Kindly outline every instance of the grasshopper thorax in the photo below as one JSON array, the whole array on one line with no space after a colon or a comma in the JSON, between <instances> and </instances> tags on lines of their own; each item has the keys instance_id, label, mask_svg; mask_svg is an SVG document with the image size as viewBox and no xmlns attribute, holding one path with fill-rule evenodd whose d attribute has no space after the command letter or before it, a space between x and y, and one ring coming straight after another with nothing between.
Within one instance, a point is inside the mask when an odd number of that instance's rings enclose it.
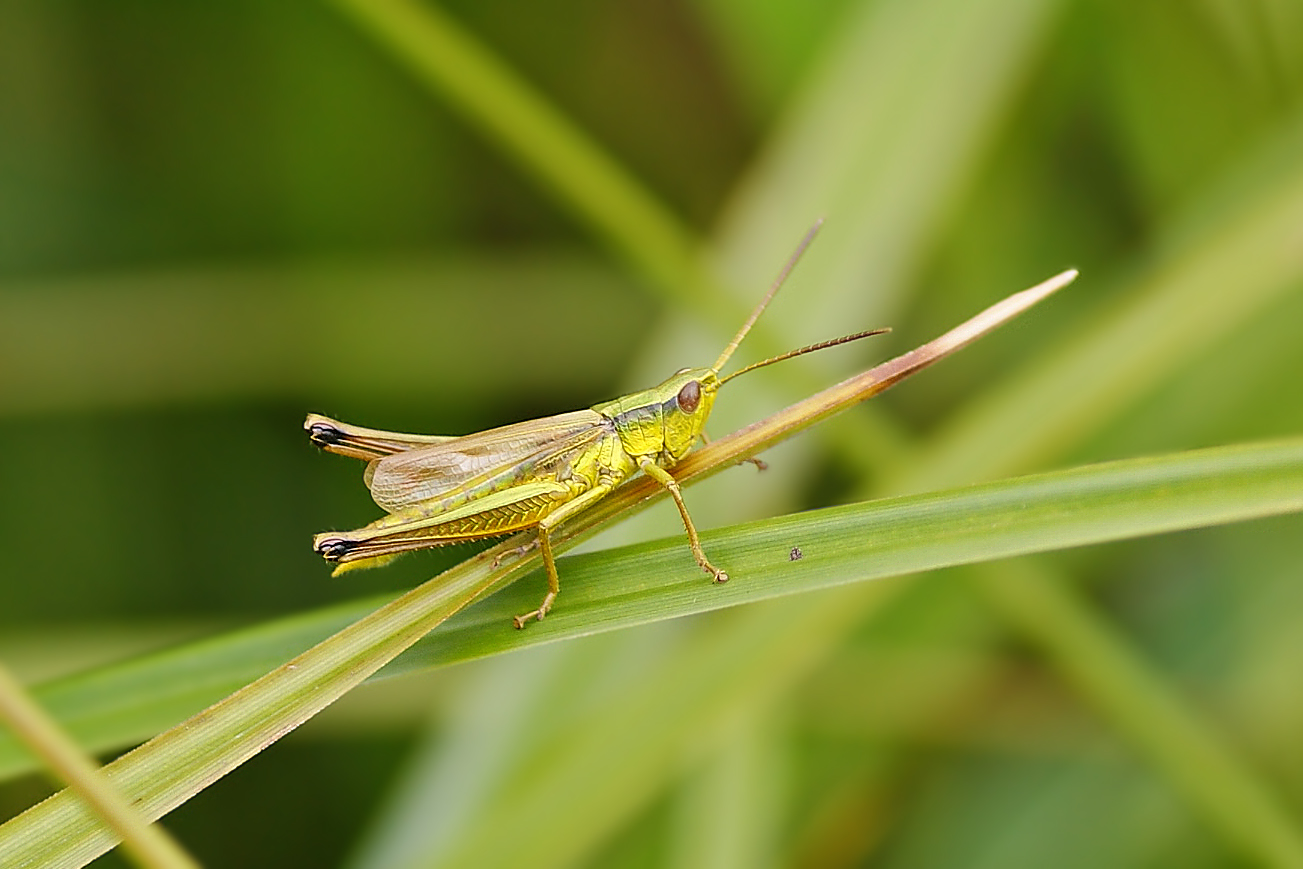
<instances>
[{"instance_id":1,"label":"grasshopper thorax","mask_svg":"<svg viewBox=\"0 0 1303 869\"><path fill-rule=\"evenodd\" d=\"M713 406L720 382L717 372L710 368L683 369L657 386L595 406L593 410L608 418L614 425L626 453L633 457L663 457L670 464L684 456L699 438Z\"/></svg>"}]
</instances>

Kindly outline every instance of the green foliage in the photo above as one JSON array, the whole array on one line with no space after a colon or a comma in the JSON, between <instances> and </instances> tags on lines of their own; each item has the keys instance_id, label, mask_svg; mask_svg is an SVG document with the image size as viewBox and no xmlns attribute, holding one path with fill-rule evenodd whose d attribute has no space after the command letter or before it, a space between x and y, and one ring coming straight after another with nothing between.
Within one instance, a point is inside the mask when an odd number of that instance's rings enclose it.
<instances>
[{"instance_id":1,"label":"green foliage","mask_svg":"<svg viewBox=\"0 0 1303 869\"><path fill-rule=\"evenodd\" d=\"M261 677L203 733L171 734L128 779L169 807L295 725L424 633L453 586L418 584L472 553L455 548L333 582L307 546L312 531L364 523L376 513L348 463L313 455L298 427L308 409L390 429L453 433L584 406L710 360L815 216L827 227L745 352L755 356L871 325L896 327L882 342L744 377L721 398L710 429L716 437L943 330L999 298L1071 264L1084 276L1040 309L904 385L768 453L769 473L732 468L686 493L709 551L735 578L715 589L693 572L673 510L660 505L603 534L604 550L562 559L563 592L553 617L519 634L503 618L539 596L536 574L461 613L269 754L277 757L278 813L248 810L272 785L254 762L166 820L180 840L211 865L332 865L377 866L1138 865L1300 865L1303 709L1297 690L1303 343L1303 17L1293 4L1018 0L645 4L361 2L175 6L11 3L0 11L0 444L6 455L0 525L6 561L0 655L90 750L117 752ZM42 796L24 753L0 740L0 818L17 815ZM78 830L64 798L0 830L44 848ZM274 669L343 628L301 671ZM969 567L865 584L859 581L963 563ZM451 576L494 583L478 561Z\"/></svg>"}]
</instances>

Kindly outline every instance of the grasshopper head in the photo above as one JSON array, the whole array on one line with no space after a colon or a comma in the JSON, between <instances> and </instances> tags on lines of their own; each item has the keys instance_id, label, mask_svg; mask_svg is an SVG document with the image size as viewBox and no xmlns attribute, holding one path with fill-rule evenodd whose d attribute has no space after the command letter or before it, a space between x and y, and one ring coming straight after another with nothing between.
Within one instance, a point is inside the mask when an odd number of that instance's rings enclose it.
<instances>
[{"instance_id":1,"label":"grasshopper head","mask_svg":"<svg viewBox=\"0 0 1303 869\"><path fill-rule=\"evenodd\" d=\"M804 347L752 364L721 378L719 373L768 305L821 225L821 220L811 228L768 291L711 367L682 369L657 387L594 406L594 410L614 423L624 449L629 456L639 458L659 456L669 459L664 467L683 457L701 436L720 386L734 377L800 355L862 338L886 330L872 330Z\"/></svg>"},{"instance_id":2,"label":"grasshopper head","mask_svg":"<svg viewBox=\"0 0 1303 869\"><path fill-rule=\"evenodd\" d=\"M720 380L716 371L710 368L682 369L657 386L594 406L593 410L613 421L625 451L633 457L668 457L671 464L686 454L700 436L714 403Z\"/></svg>"},{"instance_id":3,"label":"grasshopper head","mask_svg":"<svg viewBox=\"0 0 1303 869\"><path fill-rule=\"evenodd\" d=\"M682 369L662 384L657 390L667 398L662 404L663 438L663 451L676 460L685 455L701 435L714 403L720 382L717 372L709 368Z\"/></svg>"}]
</instances>

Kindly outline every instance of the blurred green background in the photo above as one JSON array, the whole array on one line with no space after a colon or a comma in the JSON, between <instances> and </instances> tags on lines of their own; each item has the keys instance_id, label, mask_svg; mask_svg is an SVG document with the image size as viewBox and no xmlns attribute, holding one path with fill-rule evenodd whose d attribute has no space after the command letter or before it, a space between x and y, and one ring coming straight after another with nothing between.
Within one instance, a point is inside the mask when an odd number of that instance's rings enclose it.
<instances>
[{"instance_id":1,"label":"blurred green background","mask_svg":"<svg viewBox=\"0 0 1303 869\"><path fill-rule=\"evenodd\" d=\"M743 358L874 325L893 325L891 336L743 379L723 397L710 430L720 435L810 390L924 341L1005 295L1073 265L1084 277L1041 310L851 414L768 455L773 471L724 473L686 496L701 525L1097 460L1297 434L1303 427L1303 5L1291 0L961 0L588 2L173 4L12 0L0 7L0 658L31 683L265 619L416 584L469 551L441 551L335 581L309 547L313 531L359 526L377 515L352 462L316 454L300 431L307 410L387 429L454 434L584 406L711 360L816 216L829 223ZM865 614L845 635L783 634L780 673L717 660L717 703L707 712L667 690L665 667L741 622L736 611L639 628L366 686L170 816L166 824L205 865L960 866L1234 866L1289 862L1289 847L1254 846L1253 818L1213 821L1046 648L962 570L823 594ZM1302 522L1290 517L992 565L1080 588L1080 597L1296 823L1303 805ZM634 699L674 712L656 732L603 733L601 774L570 775L540 762ZM603 545L683 532L664 505L607 535ZM17 814L51 789L33 775L0 784L0 819ZM517 103L490 84L497 63L538 99ZM428 24L453 42L402 41Z\"/></svg>"}]
</instances>

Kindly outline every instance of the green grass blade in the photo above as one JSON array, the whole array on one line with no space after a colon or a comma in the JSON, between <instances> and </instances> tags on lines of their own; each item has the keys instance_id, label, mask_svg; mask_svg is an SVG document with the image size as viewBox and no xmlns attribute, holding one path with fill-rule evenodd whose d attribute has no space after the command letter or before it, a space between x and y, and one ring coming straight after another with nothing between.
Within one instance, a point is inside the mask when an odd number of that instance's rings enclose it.
<instances>
[{"instance_id":1,"label":"green grass blade","mask_svg":"<svg viewBox=\"0 0 1303 869\"><path fill-rule=\"evenodd\" d=\"M1303 510L1303 439L1269 444L1236 446L1102 464L944 492L864 503L797 514L707 533L711 555L745 580L703 590L695 569L683 570L683 553L673 540L622 549L619 561L608 560L608 553L572 558L564 594L565 606L530 633L530 640L568 636L684 615L806 591L944 567ZM478 619L488 626L537 594L521 584L476 608ZM472 635L448 639L453 649L476 649ZM612 582L612 577L638 577L634 583ZM789 561L791 548L800 547L801 559ZM503 649L495 640L483 653Z\"/></svg>"},{"instance_id":2,"label":"green grass blade","mask_svg":"<svg viewBox=\"0 0 1303 869\"><path fill-rule=\"evenodd\" d=\"M1303 510L1303 439L1125 461L983 485L956 492L903 498L790 516L706 535L706 546L738 579L715 588L703 582L678 540L565 560L564 605L545 621L521 633L508 629L509 615L538 593L524 583L469 611L465 622L449 624L426 641L408 666L447 662L542 642L876 578L1016 555ZM463 577L458 586L417 589L240 692L230 701L108 766L116 784L140 803L148 817L160 816L287 731L408 646L486 581L484 575L468 579L481 558L449 573ZM55 865L71 865L111 845L112 840L66 791L0 828L0 851L37 855ZM804 557L790 561L790 546L800 546ZM631 577L630 583L612 583L611 576Z\"/></svg>"},{"instance_id":3,"label":"green grass blade","mask_svg":"<svg viewBox=\"0 0 1303 869\"><path fill-rule=\"evenodd\" d=\"M791 516L708 533L707 538L749 579L712 589L703 597L696 575L681 575L681 541L676 538L610 552L565 558L565 604L545 622L520 635L498 630L513 614L529 606L538 593L538 577L516 585L453 619L386 671L391 674L488 655L551 637L577 636L592 632L584 625L610 627L682 615L813 588L920 570L947 563L937 555L946 546L976 547L997 542L995 537L951 540L929 533L916 550L885 543L891 536L942 527L940 510L986 510L993 504L977 488L960 499L932 495L922 500L886 501ZM36 697L87 747L98 751L146 737L227 694L379 606L383 600L372 598L300 615L83 674L58 679L37 689ZM7 777L31 768L30 758L8 737L0 733L0 773ZM791 565L782 562L790 551L755 553L749 550L771 532L787 535L806 557ZM1160 491L1154 488L1152 509L1143 520L1119 520L1120 532L1154 533L1163 530ZM1209 510L1232 510L1216 522L1250 517L1236 501L1212 487L1207 495ZM1270 489L1254 489L1257 483L1274 479L1267 474L1236 477L1240 499L1274 498ZM1059 510L1073 490L1070 478L1054 475L1055 487L1045 490L1045 500ZM1137 489L1120 489L1121 511L1113 515L1130 517L1138 496ZM609 580L610 576L654 576L661 580L635 586ZM1070 532L1047 527L1055 547L1073 544L1059 536ZM1272 482L1288 495L1291 478L1286 473ZM1084 485L1098 483L1097 468L1082 473ZM1016 551L995 547L983 557L1004 557ZM1095 529L1090 540L1110 539L1106 529ZM1135 473L1142 473L1153 459L1138 460ZM816 578L805 578L815 565L824 565ZM861 525L872 517L882 525Z\"/></svg>"}]
</instances>

